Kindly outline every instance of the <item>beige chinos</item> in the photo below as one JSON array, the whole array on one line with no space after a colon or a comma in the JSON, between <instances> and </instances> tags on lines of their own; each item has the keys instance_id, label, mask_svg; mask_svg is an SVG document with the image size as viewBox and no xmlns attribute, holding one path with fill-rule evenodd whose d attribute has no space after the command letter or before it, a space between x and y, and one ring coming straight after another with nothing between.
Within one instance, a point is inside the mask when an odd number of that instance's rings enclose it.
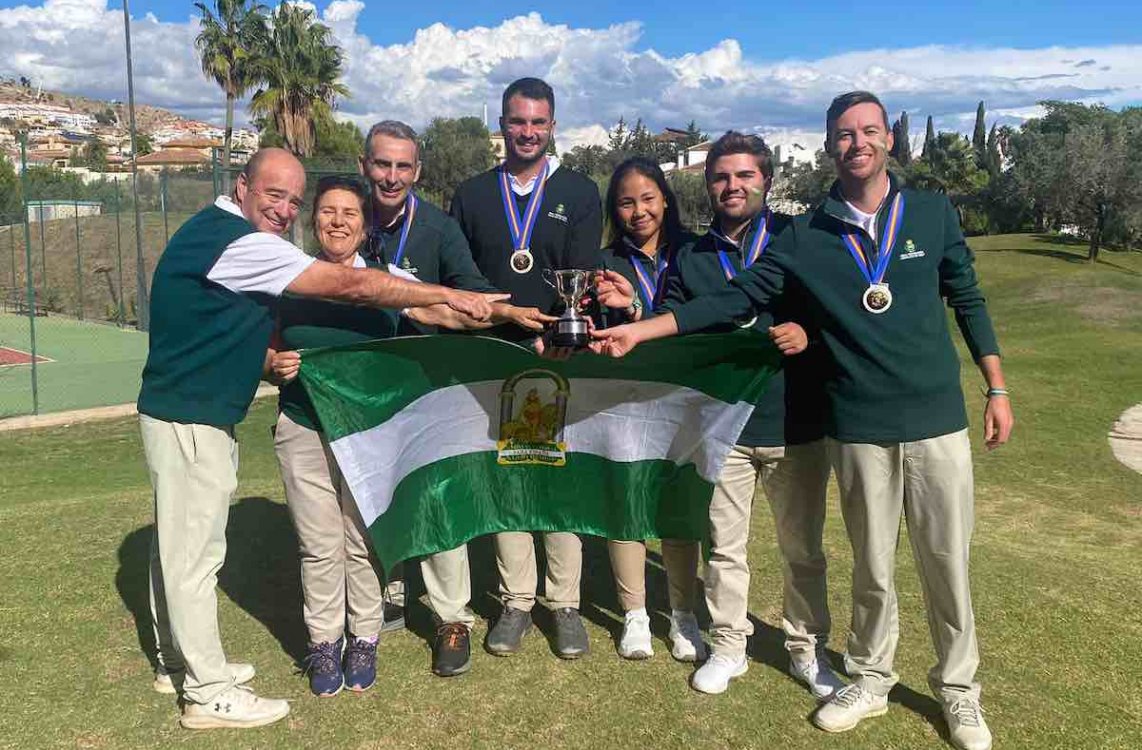
<instances>
[{"instance_id":1,"label":"beige chinos","mask_svg":"<svg viewBox=\"0 0 1142 750\"><path fill-rule=\"evenodd\" d=\"M747 554L753 500L759 483L764 489L774 517L778 545L783 555L784 601L783 627L791 659L812 659L816 645L826 643L831 625L827 603L826 562L821 543L825 512L829 464L822 440L800 445L780 447L760 447L736 446L731 450L714 489L709 511L711 546L705 579L706 600L711 617L712 651L734 658L744 655L747 638L754 632L747 613L750 576Z\"/></svg>"},{"instance_id":2,"label":"beige chinos","mask_svg":"<svg viewBox=\"0 0 1142 750\"><path fill-rule=\"evenodd\" d=\"M663 539L661 543L663 564L667 574L669 604L673 610L691 612L694 608L696 594L700 543L688 540ZM620 605L625 613L646 607L645 567L646 563L646 544L642 541L609 540L608 550Z\"/></svg>"},{"instance_id":3,"label":"beige chinos","mask_svg":"<svg viewBox=\"0 0 1142 750\"><path fill-rule=\"evenodd\" d=\"M840 489L841 507L853 551L854 567L852 587L853 611L846 666L850 675L872 693L886 695L899 678L892 666L899 635L898 604L894 584L894 567L902 513L905 521L924 596L929 626L938 661L927 676L933 692L948 704L966 695L979 699L980 688L975 679L979 659L969 582L969 549L973 526L973 472L967 430L913 442L880 444L853 444L829 439L828 448Z\"/></svg>"},{"instance_id":4,"label":"beige chinos","mask_svg":"<svg viewBox=\"0 0 1142 750\"><path fill-rule=\"evenodd\" d=\"M471 597L471 581L467 545L462 545L456 548L426 556L420 562L421 572L430 606L440 624L455 623L462 623L470 630L475 622L475 616L469 605Z\"/></svg>"},{"instance_id":5,"label":"beige chinos","mask_svg":"<svg viewBox=\"0 0 1142 750\"><path fill-rule=\"evenodd\" d=\"M378 635L382 624L382 586L370 556L366 530L350 491L344 482L332 452L320 432L299 424L281 412L275 428L274 445L285 488L287 504L299 541L304 618L311 641L317 643L336 641L344 635L347 621L349 634L369 639Z\"/></svg>"},{"instance_id":6,"label":"beige chinos","mask_svg":"<svg viewBox=\"0 0 1142 750\"><path fill-rule=\"evenodd\" d=\"M530 612L536 600L538 577L533 537L532 532L500 532L495 535L496 562L500 577L501 600L504 606ZM578 609L580 604L580 580L582 564L582 542L576 534L568 532L545 532L543 536L547 561L547 570L545 580L545 594L548 607L553 610L568 608Z\"/></svg>"},{"instance_id":7,"label":"beige chinos","mask_svg":"<svg viewBox=\"0 0 1142 750\"><path fill-rule=\"evenodd\" d=\"M202 705L234 685L220 639L217 611L216 583L226 555L226 528L230 503L237 485L238 447L231 427L169 422L140 414L140 426L145 455L154 490L155 534L152 538L150 568L152 618L161 662L169 671L185 667L184 699Z\"/></svg>"}]
</instances>

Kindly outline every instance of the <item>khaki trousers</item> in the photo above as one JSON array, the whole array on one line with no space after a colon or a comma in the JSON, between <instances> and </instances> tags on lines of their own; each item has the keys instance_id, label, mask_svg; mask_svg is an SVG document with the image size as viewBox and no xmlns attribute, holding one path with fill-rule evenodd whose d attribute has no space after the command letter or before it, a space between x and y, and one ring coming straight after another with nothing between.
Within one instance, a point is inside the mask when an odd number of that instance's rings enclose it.
<instances>
[{"instance_id":1,"label":"khaki trousers","mask_svg":"<svg viewBox=\"0 0 1142 750\"><path fill-rule=\"evenodd\" d=\"M496 560L500 578L500 592L503 606L530 612L535 603L538 575L532 532L500 532L495 535ZM549 609L580 608L580 580L582 564L582 542L576 534L568 532L545 532L543 536L547 560L547 571L545 579L545 593Z\"/></svg>"},{"instance_id":2,"label":"khaki trousers","mask_svg":"<svg viewBox=\"0 0 1142 750\"><path fill-rule=\"evenodd\" d=\"M274 445L285 489L287 504L299 541L304 618L311 641L315 643L335 641L345 635L347 618L349 632L356 637L372 637L379 634L383 618L381 584L371 560L366 530L350 491L344 482L332 452L320 432L300 425L281 412L274 433Z\"/></svg>"},{"instance_id":3,"label":"khaki trousers","mask_svg":"<svg viewBox=\"0 0 1142 750\"><path fill-rule=\"evenodd\" d=\"M822 543L829 466L823 441L783 447L733 447L716 485L709 509L711 545L705 581L706 598L712 621L710 629L713 651L736 659L745 653L746 641L753 631L748 615L750 576L747 554L753 500L759 483L764 489L774 517L777 542L783 556L783 629L786 635L786 647L794 660L812 658L817 645L826 643L831 626L827 602L826 563Z\"/></svg>"},{"instance_id":4,"label":"khaki trousers","mask_svg":"<svg viewBox=\"0 0 1142 750\"><path fill-rule=\"evenodd\" d=\"M947 703L965 695L980 696L975 676L979 661L969 582L969 548L973 525L973 481L969 439L966 430L914 442L886 444L854 444L828 440L828 449L840 486L841 507L853 551L854 567L852 587L853 611L846 666L848 673L873 693L887 694L898 678L892 667L899 636L898 603L894 585L894 566L902 513L905 521L924 596L929 627L938 660L927 676L933 692Z\"/></svg>"},{"instance_id":5,"label":"khaki trousers","mask_svg":"<svg viewBox=\"0 0 1142 750\"><path fill-rule=\"evenodd\" d=\"M460 623L471 629L475 621L475 616L469 605L471 597L471 582L467 546L463 545L456 548L424 557L420 563L422 576L430 606L440 624Z\"/></svg>"},{"instance_id":6,"label":"khaki trousers","mask_svg":"<svg viewBox=\"0 0 1142 750\"><path fill-rule=\"evenodd\" d=\"M226 527L230 502L237 485L238 447L231 427L173 423L140 414L142 442L154 493L155 534L152 538L150 561L150 593L152 617L160 663L169 670L186 669L182 696L191 703L207 703L233 684L220 638L217 611L216 583L226 555Z\"/></svg>"},{"instance_id":7,"label":"khaki trousers","mask_svg":"<svg viewBox=\"0 0 1142 750\"><path fill-rule=\"evenodd\" d=\"M662 558L667 575L669 602L673 610L693 612L696 590L700 546L698 542L686 540L662 539ZM610 540L607 545L620 604L624 612L645 608L646 604L645 574L646 546L643 541L630 541Z\"/></svg>"}]
</instances>

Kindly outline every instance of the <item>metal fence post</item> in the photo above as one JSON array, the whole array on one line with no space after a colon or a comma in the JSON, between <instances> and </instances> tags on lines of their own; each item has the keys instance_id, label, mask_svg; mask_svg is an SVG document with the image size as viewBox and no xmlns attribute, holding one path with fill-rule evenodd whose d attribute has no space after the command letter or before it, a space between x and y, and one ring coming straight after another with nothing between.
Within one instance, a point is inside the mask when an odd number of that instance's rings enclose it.
<instances>
[{"instance_id":1,"label":"metal fence post","mask_svg":"<svg viewBox=\"0 0 1142 750\"><path fill-rule=\"evenodd\" d=\"M48 274L46 256L46 245L44 223L44 212L43 199L41 198L38 204L39 230L41 245L42 281L42 287L41 291L46 298L47 294Z\"/></svg>"},{"instance_id":2,"label":"metal fence post","mask_svg":"<svg viewBox=\"0 0 1142 750\"><path fill-rule=\"evenodd\" d=\"M118 282L118 322L121 327L126 325L125 313L123 267L121 226L121 211L120 184L118 179L115 179L115 215Z\"/></svg>"},{"instance_id":3,"label":"metal fence post","mask_svg":"<svg viewBox=\"0 0 1142 750\"><path fill-rule=\"evenodd\" d=\"M84 320L84 308L85 304L84 293L83 272L81 250L81 240L79 214L79 202L77 197L74 202L74 214L76 241L76 262L77 282L78 304L78 320Z\"/></svg>"},{"instance_id":4,"label":"metal fence post","mask_svg":"<svg viewBox=\"0 0 1142 750\"><path fill-rule=\"evenodd\" d=\"M15 222L9 217L8 233L10 238L11 258L11 286L14 290L17 285L17 267L15 237Z\"/></svg>"},{"instance_id":5,"label":"metal fence post","mask_svg":"<svg viewBox=\"0 0 1142 750\"><path fill-rule=\"evenodd\" d=\"M167 190L168 171L164 167L160 174L160 199L164 230L164 234L168 243L170 238L168 219Z\"/></svg>"},{"instance_id":6,"label":"metal fence post","mask_svg":"<svg viewBox=\"0 0 1142 750\"><path fill-rule=\"evenodd\" d=\"M24 231L26 266L26 297L28 310L31 362L31 385L33 414L39 414L37 366L37 351L35 329L36 300L32 270L32 264L31 235L27 207L27 175L26 146L27 137L26 132L22 132L20 137L21 159L22 220Z\"/></svg>"}]
</instances>

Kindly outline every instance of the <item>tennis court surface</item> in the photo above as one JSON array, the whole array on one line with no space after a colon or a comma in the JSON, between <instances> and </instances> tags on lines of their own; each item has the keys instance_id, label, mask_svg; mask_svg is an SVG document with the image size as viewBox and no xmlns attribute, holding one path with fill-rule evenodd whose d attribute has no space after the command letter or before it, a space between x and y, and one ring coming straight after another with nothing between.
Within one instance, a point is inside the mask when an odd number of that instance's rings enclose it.
<instances>
[{"instance_id":1,"label":"tennis court surface","mask_svg":"<svg viewBox=\"0 0 1142 750\"><path fill-rule=\"evenodd\" d=\"M131 329L49 315L35 320L37 393L40 413L87 408L133 402L139 392L141 371L147 354L147 335ZM0 317L0 418L33 413L31 339L28 317L4 312Z\"/></svg>"}]
</instances>

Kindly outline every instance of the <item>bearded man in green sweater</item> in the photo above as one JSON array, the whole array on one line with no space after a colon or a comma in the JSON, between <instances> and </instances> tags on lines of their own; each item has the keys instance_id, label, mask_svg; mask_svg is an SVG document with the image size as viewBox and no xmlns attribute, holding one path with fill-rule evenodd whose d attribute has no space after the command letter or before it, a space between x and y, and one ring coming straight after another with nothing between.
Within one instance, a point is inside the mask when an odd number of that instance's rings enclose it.
<instances>
[{"instance_id":1,"label":"bearded man in green sweater","mask_svg":"<svg viewBox=\"0 0 1142 750\"><path fill-rule=\"evenodd\" d=\"M853 613L845 667L855 681L836 693L812 718L817 726L832 733L852 729L864 718L885 714L888 693L898 679L892 664L898 638L898 612L893 577L901 514L905 518L922 585L937 663L929 673L929 684L941 701L953 745L968 750L987 750L993 742L979 706L980 687L974 676L979 662L968 574L969 548L974 516L972 466L958 358L947 327L943 305L945 299L988 386L983 438L989 450L1009 440L1013 421L995 335L954 208L945 196L908 189L886 170L892 139L884 107L873 94L857 91L836 97L826 115L826 148L835 161L838 178L823 205L793 221L765 254L721 291L700 297L650 320L594 332L596 352L621 357L642 341L701 330L768 309L786 294L799 294L809 327L818 330L829 357L825 374L827 449L840 487L842 512L854 554Z\"/></svg>"}]
</instances>

